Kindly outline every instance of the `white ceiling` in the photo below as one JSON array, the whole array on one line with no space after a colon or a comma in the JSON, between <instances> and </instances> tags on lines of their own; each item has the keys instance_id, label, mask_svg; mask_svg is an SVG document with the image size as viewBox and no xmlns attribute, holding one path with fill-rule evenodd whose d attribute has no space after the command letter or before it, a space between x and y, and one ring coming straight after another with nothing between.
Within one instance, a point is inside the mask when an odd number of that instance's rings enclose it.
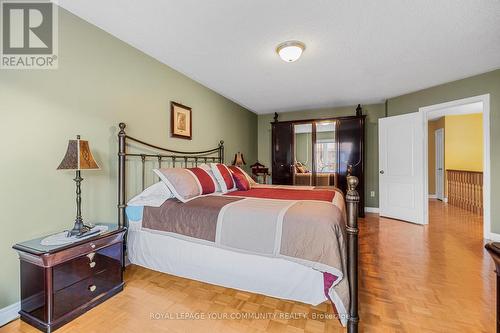
<instances>
[{"instance_id":1,"label":"white ceiling","mask_svg":"<svg viewBox=\"0 0 500 333\"><path fill-rule=\"evenodd\" d=\"M383 102L387 98L495 69L500 67L500 0L390 0L378 1L356 0L349 1L331 0L141 0L58 0L61 6L155 58L230 99L257 113ZM306 50L301 59L293 63L284 63L275 52L277 44L292 39L306 43Z\"/></svg>"}]
</instances>

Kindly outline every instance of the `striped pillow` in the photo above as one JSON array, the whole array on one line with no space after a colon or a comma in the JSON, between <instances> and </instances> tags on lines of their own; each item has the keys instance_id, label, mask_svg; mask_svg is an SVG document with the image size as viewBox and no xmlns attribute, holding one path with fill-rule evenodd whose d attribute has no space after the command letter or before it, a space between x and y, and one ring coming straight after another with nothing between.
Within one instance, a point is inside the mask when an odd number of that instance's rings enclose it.
<instances>
[{"instance_id":1,"label":"striped pillow","mask_svg":"<svg viewBox=\"0 0 500 333\"><path fill-rule=\"evenodd\" d=\"M215 176L210 166L211 165L205 164L204 163L200 165L197 167L201 168L207 172L213 180L216 185L216 192L221 192L221 188L220 185L215 177Z\"/></svg>"},{"instance_id":2,"label":"striped pillow","mask_svg":"<svg viewBox=\"0 0 500 333\"><path fill-rule=\"evenodd\" d=\"M201 168L198 167L194 168L171 168L155 169L154 171L167 186L169 188L176 198L183 202L186 202L199 196L214 193L216 189L216 185L212 177L204 170Z\"/></svg>"},{"instance_id":3,"label":"striped pillow","mask_svg":"<svg viewBox=\"0 0 500 333\"><path fill-rule=\"evenodd\" d=\"M245 177L248 182L250 186L257 184L253 178L251 178L251 176L241 168L237 166L228 166L228 167L233 173L234 174L241 174Z\"/></svg>"},{"instance_id":4,"label":"striped pillow","mask_svg":"<svg viewBox=\"0 0 500 333\"><path fill-rule=\"evenodd\" d=\"M241 173L234 173L233 171L232 175L237 188L240 191L247 191L251 189L250 184L245 176Z\"/></svg>"},{"instance_id":5,"label":"striped pillow","mask_svg":"<svg viewBox=\"0 0 500 333\"><path fill-rule=\"evenodd\" d=\"M230 171L226 165L219 163L211 163L210 165L213 173L221 188L221 193L226 193L235 189L235 184Z\"/></svg>"}]
</instances>

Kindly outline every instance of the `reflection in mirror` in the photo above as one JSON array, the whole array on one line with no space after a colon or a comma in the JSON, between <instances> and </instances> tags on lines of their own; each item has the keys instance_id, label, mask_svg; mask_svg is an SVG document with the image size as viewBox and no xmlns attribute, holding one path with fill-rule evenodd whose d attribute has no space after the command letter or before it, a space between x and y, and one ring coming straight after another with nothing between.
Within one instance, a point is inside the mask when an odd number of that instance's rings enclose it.
<instances>
[{"instance_id":1,"label":"reflection in mirror","mask_svg":"<svg viewBox=\"0 0 500 333\"><path fill-rule=\"evenodd\" d=\"M311 186L313 182L312 175L313 165L312 146L313 148L312 137L312 123L305 123L303 124L294 124L294 155L293 180L293 185Z\"/></svg>"},{"instance_id":2,"label":"reflection in mirror","mask_svg":"<svg viewBox=\"0 0 500 333\"><path fill-rule=\"evenodd\" d=\"M315 179L314 185L318 186L335 186L335 176L337 168L337 147L335 131L335 121L322 121L316 123L316 140L314 145L315 149L315 171L314 175Z\"/></svg>"}]
</instances>

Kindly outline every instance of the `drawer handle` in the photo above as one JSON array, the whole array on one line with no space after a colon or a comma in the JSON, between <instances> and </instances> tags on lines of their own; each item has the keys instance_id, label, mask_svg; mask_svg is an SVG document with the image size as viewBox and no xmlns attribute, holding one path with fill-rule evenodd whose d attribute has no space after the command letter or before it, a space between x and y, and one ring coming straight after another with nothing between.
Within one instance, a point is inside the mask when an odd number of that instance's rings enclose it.
<instances>
[{"instance_id":1,"label":"drawer handle","mask_svg":"<svg viewBox=\"0 0 500 333\"><path fill-rule=\"evenodd\" d=\"M90 243L90 247L93 249L97 246L93 243Z\"/></svg>"},{"instance_id":2,"label":"drawer handle","mask_svg":"<svg viewBox=\"0 0 500 333\"><path fill-rule=\"evenodd\" d=\"M94 252L90 252L92 253L87 254L87 256L89 259L89 261L93 261L94 257L95 257L95 253Z\"/></svg>"},{"instance_id":3,"label":"drawer handle","mask_svg":"<svg viewBox=\"0 0 500 333\"><path fill-rule=\"evenodd\" d=\"M89 264L90 268L94 268L96 265L96 263L94 262L90 262Z\"/></svg>"},{"instance_id":4,"label":"drawer handle","mask_svg":"<svg viewBox=\"0 0 500 333\"><path fill-rule=\"evenodd\" d=\"M96 289L97 288L96 285L90 285L88 288L89 291L94 292Z\"/></svg>"}]
</instances>

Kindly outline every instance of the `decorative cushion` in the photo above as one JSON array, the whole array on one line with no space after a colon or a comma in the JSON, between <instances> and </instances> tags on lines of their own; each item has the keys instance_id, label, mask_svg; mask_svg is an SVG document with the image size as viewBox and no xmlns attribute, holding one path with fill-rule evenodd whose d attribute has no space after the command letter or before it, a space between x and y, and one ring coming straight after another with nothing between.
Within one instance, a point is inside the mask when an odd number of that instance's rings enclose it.
<instances>
[{"instance_id":1,"label":"decorative cushion","mask_svg":"<svg viewBox=\"0 0 500 333\"><path fill-rule=\"evenodd\" d=\"M214 193L216 189L216 185L211 176L204 170L201 168L197 167L195 168L173 168L155 169L154 171L167 186L177 199L183 202L186 202L199 196Z\"/></svg>"},{"instance_id":2,"label":"decorative cushion","mask_svg":"<svg viewBox=\"0 0 500 333\"><path fill-rule=\"evenodd\" d=\"M213 173L215 177L221 188L221 192L223 193L227 193L229 191L234 190L235 186L233 179L233 178L230 171L226 165L219 163L211 163L210 166Z\"/></svg>"},{"instance_id":3,"label":"decorative cushion","mask_svg":"<svg viewBox=\"0 0 500 333\"><path fill-rule=\"evenodd\" d=\"M216 186L216 192L221 192L221 187L216 178L210 166L210 165L204 163L202 164L201 164L197 167L201 168L207 172L213 180L213 181Z\"/></svg>"},{"instance_id":4,"label":"decorative cushion","mask_svg":"<svg viewBox=\"0 0 500 333\"><path fill-rule=\"evenodd\" d=\"M228 166L228 167L233 173L233 175L237 173L244 175L248 182L250 186L250 189L253 185L257 184L253 178L246 172L241 168L237 166Z\"/></svg>"},{"instance_id":5,"label":"decorative cushion","mask_svg":"<svg viewBox=\"0 0 500 333\"><path fill-rule=\"evenodd\" d=\"M235 182L236 186L239 191L246 191L250 190L251 187L250 184L247 179L243 174L239 173L234 173L233 171L232 175Z\"/></svg>"}]
</instances>

